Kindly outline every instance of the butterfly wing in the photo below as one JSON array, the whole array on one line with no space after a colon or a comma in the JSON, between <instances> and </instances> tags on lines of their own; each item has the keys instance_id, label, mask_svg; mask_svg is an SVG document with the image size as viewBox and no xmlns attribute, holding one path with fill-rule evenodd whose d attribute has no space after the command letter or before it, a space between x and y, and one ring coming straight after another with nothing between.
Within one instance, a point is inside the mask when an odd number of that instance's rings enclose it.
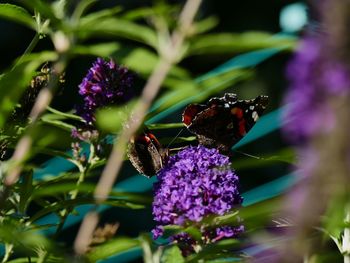
<instances>
[{"instance_id":1,"label":"butterfly wing","mask_svg":"<svg viewBox=\"0 0 350 263\"><path fill-rule=\"evenodd\" d=\"M259 96L252 100L238 100L235 94L226 93L223 97L210 99L207 105L195 104L190 104L185 110L183 116L183 122L190 132L196 134L200 144L210 147L214 147L217 148L223 152L226 152L250 130L258 119L266 107L268 100L267 96Z\"/></svg>"},{"instance_id":2,"label":"butterfly wing","mask_svg":"<svg viewBox=\"0 0 350 263\"><path fill-rule=\"evenodd\" d=\"M132 164L138 172L146 176L146 177L150 177L154 175L161 169L163 165L166 161L167 155L166 151L152 133L148 132L145 132L133 138L129 143L127 153L129 159Z\"/></svg>"}]
</instances>

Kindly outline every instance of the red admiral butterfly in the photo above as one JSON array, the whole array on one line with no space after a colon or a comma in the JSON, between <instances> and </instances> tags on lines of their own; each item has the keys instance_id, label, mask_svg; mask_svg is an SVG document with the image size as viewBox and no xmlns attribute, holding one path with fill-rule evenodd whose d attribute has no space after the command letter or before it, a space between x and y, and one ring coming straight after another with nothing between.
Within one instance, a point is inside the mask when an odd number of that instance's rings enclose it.
<instances>
[{"instance_id":1,"label":"red admiral butterfly","mask_svg":"<svg viewBox=\"0 0 350 263\"><path fill-rule=\"evenodd\" d=\"M205 146L218 148L221 152L225 153L229 152L230 148L250 130L265 109L268 103L268 97L262 95L252 100L238 100L236 95L231 93L226 93L223 97L219 98L215 97L210 99L207 104L191 104L187 106L183 113L183 122L189 131L197 135L199 143ZM156 138L150 131L146 130L143 133L132 138L129 144L127 154L129 159L138 172L148 177L155 175L163 166L167 162L169 154L169 149L163 147Z\"/></svg>"},{"instance_id":2,"label":"red admiral butterfly","mask_svg":"<svg viewBox=\"0 0 350 263\"><path fill-rule=\"evenodd\" d=\"M138 172L148 177L155 175L163 166L166 162L168 158L168 149L164 148L150 131L147 130L142 133L132 138L129 143L128 148L127 154L129 159Z\"/></svg>"},{"instance_id":3,"label":"red admiral butterfly","mask_svg":"<svg viewBox=\"0 0 350 263\"><path fill-rule=\"evenodd\" d=\"M188 130L196 135L200 144L205 146L218 148L222 153L227 153L233 145L237 142L249 131L259 118L265 109L268 103L268 97L261 95L251 100L238 100L236 94L227 93L222 97L218 98L218 97L211 98L206 104L191 104L186 107L183 113L182 119L184 124L188 129Z\"/></svg>"}]
</instances>

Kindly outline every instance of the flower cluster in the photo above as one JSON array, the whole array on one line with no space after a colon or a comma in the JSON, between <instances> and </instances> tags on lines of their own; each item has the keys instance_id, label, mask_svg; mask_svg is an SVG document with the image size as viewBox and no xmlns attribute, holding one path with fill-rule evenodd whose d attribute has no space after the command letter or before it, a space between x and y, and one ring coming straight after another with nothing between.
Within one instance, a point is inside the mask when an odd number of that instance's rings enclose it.
<instances>
[{"instance_id":1,"label":"flower cluster","mask_svg":"<svg viewBox=\"0 0 350 263\"><path fill-rule=\"evenodd\" d=\"M108 62L99 57L93 64L93 66L89 69L88 73L79 86L79 94L83 97L84 103L82 106L77 108L77 114L81 116L90 126L95 120L95 111L99 108L114 104L120 104L129 100L132 94L131 90L133 84L134 76L127 68L117 65L112 59Z\"/></svg>"},{"instance_id":2,"label":"flower cluster","mask_svg":"<svg viewBox=\"0 0 350 263\"><path fill-rule=\"evenodd\" d=\"M285 128L286 134L291 141L299 143L309 139L311 136L320 131L324 133L329 132L335 125L334 115L328 100L329 96L340 95L350 90L350 72L346 65L329 57L325 51L326 47L325 40L326 36L321 35L307 37L302 41L300 47L287 67L287 75L290 81L290 87L285 99L285 101L288 106L286 117L289 121Z\"/></svg>"},{"instance_id":3,"label":"flower cluster","mask_svg":"<svg viewBox=\"0 0 350 263\"><path fill-rule=\"evenodd\" d=\"M228 157L223 155L216 149L209 149L200 145L196 147L188 147L171 157L165 167L161 170L157 176L159 181L154 184L155 197L153 203L153 211L154 219L157 223L157 227L153 230L154 238L157 238L163 234L163 230L162 226L174 224L184 226L190 222L199 225L204 238L208 243L217 241L224 238L233 237L244 230L242 226L227 226L211 229L198 223L207 216L212 215L222 215L226 213L230 210L241 205L242 199L238 190L238 178L234 171L230 168L231 164ZM183 233L172 238L177 241L192 239Z\"/></svg>"}]
</instances>

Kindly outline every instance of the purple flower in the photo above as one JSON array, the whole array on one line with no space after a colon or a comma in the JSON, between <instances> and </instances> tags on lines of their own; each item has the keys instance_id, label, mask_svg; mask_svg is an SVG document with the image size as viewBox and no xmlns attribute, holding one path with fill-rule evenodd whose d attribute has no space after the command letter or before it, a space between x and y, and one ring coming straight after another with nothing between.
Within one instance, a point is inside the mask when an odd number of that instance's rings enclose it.
<instances>
[{"instance_id":1,"label":"purple flower","mask_svg":"<svg viewBox=\"0 0 350 263\"><path fill-rule=\"evenodd\" d=\"M162 226L174 224L184 226L188 223L193 223L199 227L204 235L209 231L207 227L203 227L200 222L205 217L211 215L222 215L234 208L239 207L242 202L242 198L239 193L238 188L238 178L234 171L230 168L231 164L228 157L223 155L216 149L210 149L200 146L194 147L190 146L171 157L165 167L161 170L157 176L159 181L154 184L155 197L153 203L153 211L154 219L157 223L157 227L153 230L154 238L157 238L163 234ZM210 234L210 242L220 236L218 240L225 237L233 237L244 230L240 227L214 228L215 235ZM175 235L174 240L178 239Z\"/></svg>"},{"instance_id":2,"label":"purple flower","mask_svg":"<svg viewBox=\"0 0 350 263\"><path fill-rule=\"evenodd\" d=\"M350 90L350 72L346 65L332 59L327 52L326 44L326 36L321 35L317 36L310 36L304 39L294 57L289 64L287 68L287 75L290 81L290 86L286 96L285 101L288 105L286 116L288 123L284 129L288 138L292 141L299 143L305 141L311 136L318 132L325 133L329 132L335 125L334 114L328 102L330 96L334 96L342 95Z\"/></svg>"},{"instance_id":3,"label":"purple flower","mask_svg":"<svg viewBox=\"0 0 350 263\"><path fill-rule=\"evenodd\" d=\"M127 68L117 65L112 59L108 62L99 57L93 64L93 65L89 70L87 74L79 86L79 94L83 97L84 103L83 105L77 108L77 114L81 116L90 126L95 120L95 111L99 108L114 104L120 104L129 100L132 94L131 89L133 84L134 76Z\"/></svg>"}]
</instances>

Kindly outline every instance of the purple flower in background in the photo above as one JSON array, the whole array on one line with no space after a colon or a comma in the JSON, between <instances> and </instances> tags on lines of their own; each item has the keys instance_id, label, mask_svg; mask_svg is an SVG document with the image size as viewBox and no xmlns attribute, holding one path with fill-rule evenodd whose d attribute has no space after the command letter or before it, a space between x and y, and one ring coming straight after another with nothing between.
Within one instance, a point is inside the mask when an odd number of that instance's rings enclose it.
<instances>
[{"instance_id":1,"label":"purple flower in background","mask_svg":"<svg viewBox=\"0 0 350 263\"><path fill-rule=\"evenodd\" d=\"M221 227L210 229L200 224L200 221L207 216L212 215L222 215L234 208L240 206L242 202L242 198L239 193L238 188L238 178L234 171L230 168L231 164L228 157L219 153L218 149L209 149L199 145L196 148L191 146L170 157L169 161L162 169L157 176L159 181L154 184L155 197L153 203L153 211L154 219L157 223L157 227L153 230L154 238L157 238L163 234L162 226L174 224L184 226L187 222L197 223L204 237L208 237L208 242L214 242L223 238L234 237L244 230L242 226L233 226ZM175 235L172 240L182 240L184 236Z\"/></svg>"},{"instance_id":2,"label":"purple flower in background","mask_svg":"<svg viewBox=\"0 0 350 263\"><path fill-rule=\"evenodd\" d=\"M334 114L328 101L328 96L341 95L350 90L350 73L347 66L338 61L336 61L328 56L325 41L326 36L320 35L318 36L310 36L302 40L301 44L293 59L292 59L287 68L287 76L290 81L290 86L287 94L285 100L288 105L286 116L288 123L285 127L285 131L288 137L291 141L299 143L305 141L311 136L318 132L323 133L329 132L335 125Z\"/></svg>"},{"instance_id":3,"label":"purple flower in background","mask_svg":"<svg viewBox=\"0 0 350 263\"><path fill-rule=\"evenodd\" d=\"M108 105L124 103L130 99L132 93L131 91L134 79L134 75L126 68L116 64L112 59L108 62L99 57L93 64L93 65L89 70L87 74L79 86L79 94L83 97L84 103L82 106L77 108L77 114L81 116L88 124L92 124L95 120L95 116L94 116L96 109L104 107Z\"/></svg>"}]
</instances>

